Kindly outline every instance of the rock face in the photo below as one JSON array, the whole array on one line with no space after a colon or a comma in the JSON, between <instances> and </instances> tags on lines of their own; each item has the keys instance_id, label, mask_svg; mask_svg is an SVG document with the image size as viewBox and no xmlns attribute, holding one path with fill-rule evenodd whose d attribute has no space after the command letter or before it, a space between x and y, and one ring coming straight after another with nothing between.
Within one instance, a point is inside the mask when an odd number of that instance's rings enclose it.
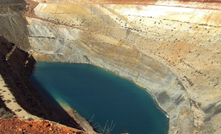
<instances>
[{"instance_id":1,"label":"rock face","mask_svg":"<svg viewBox=\"0 0 221 134\"><path fill-rule=\"evenodd\" d=\"M53 121L80 129L82 128L64 111L59 111L54 109L45 99L32 84L29 79L29 76L33 70L35 61L33 57L26 52L18 48L13 44L8 42L4 37L0 37L0 67L1 65L0 74L0 93L1 95L0 102L4 101L5 105L1 105L1 113L2 115L2 110L4 111L2 117L7 118L13 117L13 115L17 115L17 117L24 118L30 120L40 120L40 118Z\"/></svg>"},{"instance_id":2,"label":"rock face","mask_svg":"<svg viewBox=\"0 0 221 134\"><path fill-rule=\"evenodd\" d=\"M28 49L29 43L29 41L27 37L28 35L27 22L22 16L23 13L25 12L27 4L24 0L0 0L0 36L4 36L10 42L12 42L22 49ZM23 44L28 44L26 45Z\"/></svg>"},{"instance_id":3,"label":"rock face","mask_svg":"<svg viewBox=\"0 0 221 134\"><path fill-rule=\"evenodd\" d=\"M11 29L7 35L16 35L8 37L15 41L29 41L29 45L20 45L21 48L28 51L33 55L36 60L43 61L81 63L92 64L106 69L132 81L148 90L153 96L161 108L169 115L170 119L169 133L219 133L221 126L221 115L220 110L221 90L221 52L220 39L221 27L220 12L221 5L219 1L160 1L130 0L126 1L110 0L100 0L94 1L86 0L80 1L56 0L35 0L35 2L28 0L29 8L24 16L27 21L20 17L18 11L8 14L13 17L16 23L10 23L12 28L19 29L15 24L22 24L22 33L25 39L21 40ZM2 28L9 29L9 25ZM9 15L1 15L4 17Z\"/></svg>"}]
</instances>

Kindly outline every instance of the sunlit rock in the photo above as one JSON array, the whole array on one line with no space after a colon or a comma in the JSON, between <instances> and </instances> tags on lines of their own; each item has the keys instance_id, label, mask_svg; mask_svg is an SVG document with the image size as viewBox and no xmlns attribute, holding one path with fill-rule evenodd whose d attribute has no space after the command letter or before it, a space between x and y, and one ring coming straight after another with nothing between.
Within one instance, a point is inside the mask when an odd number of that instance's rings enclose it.
<instances>
[{"instance_id":1,"label":"sunlit rock","mask_svg":"<svg viewBox=\"0 0 221 134\"><path fill-rule=\"evenodd\" d=\"M220 133L220 107L221 93L220 89L221 73L220 69L221 65L220 26L221 18L220 3L213 1L208 2L200 1L159 1L131 0L127 1L107 0L94 1L86 0L81 1L57 0L35 0L36 2L28 0L29 7L25 15L24 14L27 24L18 12L8 12L16 21L0 19L5 22L1 28L8 32L6 37L15 42L30 42L20 46L34 56L36 60L43 61L65 62L78 63L89 63L107 69L140 85L150 91L162 109L167 113L170 118L170 124L169 133ZM25 39L22 40L20 35L15 32L19 30ZM21 23L20 28L16 25Z\"/></svg>"}]
</instances>

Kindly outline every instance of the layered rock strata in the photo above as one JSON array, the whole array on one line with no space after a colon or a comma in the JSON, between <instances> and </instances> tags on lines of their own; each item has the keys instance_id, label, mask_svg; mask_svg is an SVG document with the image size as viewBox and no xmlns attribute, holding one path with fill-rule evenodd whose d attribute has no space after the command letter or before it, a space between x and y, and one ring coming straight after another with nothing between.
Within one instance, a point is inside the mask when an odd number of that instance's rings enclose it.
<instances>
[{"instance_id":1,"label":"layered rock strata","mask_svg":"<svg viewBox=\"0 0 221 134\"><path fill-rule=\"evenodd\" d=\"M26 10L26 14L30 15L34 11L28 10L27 12L27 3L22 0L8 0L10 1L0 0L0 35L5 36L0 38L1 42L1 53L0 88L1 95L3 100L7 106L5 107L1 107L3 112L3 118L7 118L11 117L15 114L16 116L21 117L28 119L38 120L45 119L53 121L67 125L79 129L83 129L78 125L80 124L84 127L84 131L95 133L87 121L82 122L75 120L78 118L84 119L78 115L68 114L73 110L65 111L62 107L54 109L48 104L44 98L31 83L28 78L34 68L35 61L32 56L22 50L28 50L30 46L29 44L28 35L27 22L23 16ZM37 5L34 3L30 6L34 6L29 9L32 9ZM6 110L8 106L12 114ZM8 40L14 44L9 43ZM4 37L8 39L4 39Z\"/></svg>"},{"instance_id":2,"label":"layered rock strata","mask_svg":"<svg viewBox=\"0 0 221 134\"><path fill-rule=\"evenodd\" d=\"M36 17L26 17L28 23L29 39L31 48L29 52L39 61L69 62L74 63L86 63L95 65L106 69L115 73L136 83L149 90L161 108L169 115L170 119L169 133L218 133L220 130L220 84L221 74L220 69L221 61L219 39L220 27L220 14L219 3L213 2L208 3L195 1L191 2L169 1L143 1L142 5L132 3L121 3L118 1L98 1L94 4L89 1L78 2L62 1L41 1L34 10Z\"/></svg>"},{"instance_id":3,"label":"layered rock strata","mask_svg":"<svg viewBox=\"0 0 221 134\"><path fill-rule=\"evenodd\" d=\"M0 31L8 37L14 43L19 42L18 46L33 55L36 60L43 61L81 63L86 63L98 66L113 72L138 84L149 90L161 108L167 113L170 118L169 125L169 133L220 133L221 123L220 104L221 96L220 85L221 75L220 66L221 68L220 25L220 1L158 1L132 0L126 1L110 0L84 1L48 0L35 0L36 2L28 0L29 4L29 8L24 16L26 20L21 17L25 9L17 8L11 11L12 7L3 10L1 21L4 21ZM18 1L11 0L11 6ZM27 42L26 46L21 42Z\"/></svg>"},{"instance_id":4,"label":"layered rock strata","mask_svg":"<svg viewBox=\"0 0 221 134\"><path fill-rule=\"evenodd\" d=\"M28 49L29 43L29 41L27 37L28 35L27 22L22 16L23 14L26 10L27 3L23 0L0 0L0 36L4 36L9 42L13 42L17 46L22 49Z\"/></svg>"}]
</instances>

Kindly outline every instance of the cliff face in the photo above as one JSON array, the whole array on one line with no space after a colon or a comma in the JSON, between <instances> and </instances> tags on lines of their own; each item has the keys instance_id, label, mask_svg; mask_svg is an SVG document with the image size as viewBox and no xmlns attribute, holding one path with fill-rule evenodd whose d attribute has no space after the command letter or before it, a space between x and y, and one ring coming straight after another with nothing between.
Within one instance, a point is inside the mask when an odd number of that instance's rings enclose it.
<instances>
[{"instance_id":1,"label":"cliff face","mask_svg":"<svg viewBox=\"0 0 221 134\"><path fill-rule=\"evenodd\" d=\"M0 67L1 65L0 74L0 89L1 98L0 100L4 101L7 108L18 117L23 118L30 120L39 120L42 118L48 120L54 121L60 123L73 127L80 129L82 129L67 113L60 111L54 109L45 99L32 84L29 79L29 76L33 70L35 61L33 57L26 52L18 48L13 44L8 42L4 37L0 37Z\"/></svg>"},{"instance_id":2,"label":"cliff face","mask_svg":"<svg viewBox=\"0 0 221 134\"><path fill-rule=\"evenodd\" d=\"M29 8L25 14L28 25L24 28L25 42L27 38L30 45L20 46L33 55L36 60L43 61L68 62L75 63L89 63L107 69L140 85L149 90L160 106L170 117L170 124L169 133L219 133L221 124L220 120L221 80L221 73L220 68L221 64L220 29L221 22L220 17L221 13L220 9L221 5L219 1L154 1L136 0L123 1L113 0L82 1L52 0L35 0L36 2L28 0ZM16 22L21 22L25 22L23 18L17 17ZM9 27L5 26L6 30Z\"/></svg>"},{"instance_id":3,"label":"cliff face","mask_svg":"<svg viewBox=\"0 0 221 134\"><path fill-rule=\"evenodd\" d=\"M29 43L28 39L28 35L27 22L22 16L26 9L27 3L23 0L0 0L0 36L4 36L9 42L12 42L22 49L28 49Z\"/></svg>"}]
</instances>

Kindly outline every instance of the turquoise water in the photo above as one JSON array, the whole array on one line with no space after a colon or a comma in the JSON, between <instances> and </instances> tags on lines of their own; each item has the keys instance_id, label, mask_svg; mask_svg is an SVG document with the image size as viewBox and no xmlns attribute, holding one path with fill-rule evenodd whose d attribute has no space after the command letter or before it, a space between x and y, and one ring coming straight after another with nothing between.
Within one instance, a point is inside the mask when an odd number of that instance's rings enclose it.
<instances>
[{"instance_id":1,"label":"turquoise water","mask_svg":"<svg viewBox=\"0 0 221 134\"><path fill-rule=\"evenodd\" d=\"M52 101L51 96L52 97L59 102L60 101L67 103L72 107L79 113L88 120L94 120L90 123L95 126L99 126L96 124L100 124L103 128L108 120L107 126L114 126L114 127L111 133L113 134L122 133L126 132L132 134L166 134L168 130L168 123L169 121L165 114L158 108L151 96L148 92L135 84L116 75L100 68L91 65L81 64L48 63L44 62L37 62L35 70L29 78L38 89L48 100L53 105L54 101ZM46 94L49 93L51 97ZM111 125L112 120L113 124Z\"/></svg>"}]
</instances>

